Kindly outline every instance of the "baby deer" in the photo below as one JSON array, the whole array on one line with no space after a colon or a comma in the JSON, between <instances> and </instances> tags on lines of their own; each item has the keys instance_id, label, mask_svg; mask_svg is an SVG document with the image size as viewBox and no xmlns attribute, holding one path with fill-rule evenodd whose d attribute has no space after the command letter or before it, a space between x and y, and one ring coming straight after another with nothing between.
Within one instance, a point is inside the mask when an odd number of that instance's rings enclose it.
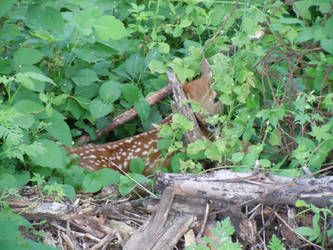
<instances>
[{"instance_id":1,"label":"baby deer","mask_svg":"<svg viewBox=\"0 0 333 250\"><path fill-rule=\"evenodd\" d=\"M161 164L161 153L157 147L157 143L161 137L158 136L159 128L154 128L146 132L130 137L121 140L100 145L90 145L67 148L67 154L74 154L80 157L78 165L90 170L96 171L103 168L110 168L118 171L121 173L125 173L129 172L129 164L132 159L140 157L146 161L146 167L143 174L148 175L152 174L155 168ZM212 88L212 75L208 61L203 57L201 64L201 77L194 81L185 83L184 87L184 91L188 98L199 103L202 109L206 110L205 114L195 114L201 129L203 130L204 134L215 131L216 127L205 122L205 119L209 116L221 113L221 104L215 92ZM172 119L171 115L162 121L161 124L170 124ZM167 74L169 82L173 80L169 78L177 78L173 71L173 75Z\"/></svg>"}]
</instances>

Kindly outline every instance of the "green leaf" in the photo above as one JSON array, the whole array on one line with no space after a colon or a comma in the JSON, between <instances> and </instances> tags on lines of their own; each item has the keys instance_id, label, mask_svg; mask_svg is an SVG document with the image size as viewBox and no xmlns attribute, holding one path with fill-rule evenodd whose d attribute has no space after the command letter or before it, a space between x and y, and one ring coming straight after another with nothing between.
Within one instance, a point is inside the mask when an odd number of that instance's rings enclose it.
<instances>
[{"instance_id":1,"label":"green leaf","mask_svg":"<svg viewBox=\"0 0 333 250\"><path fill-rule=\"evenodd\" d=\"M169 137L167 136L171 137L173 133L173 132L170 125L166 125L166 124L162 126L158 133L159 136L162 137Z\"/></svg>"},{"instance_id":2,"label":"green leaf","mask_svg":"<svg viewBox=\"0 0 333 250\"><path fill-rule=\"evenodd\" d=\"M141 98L142 96L141 92L139 88L133 85L129 84L122 84L121 87L122 92L125 98L129 103L133 104Z\"/></svg>"},{"instance_id":3,"label":"green leaf","mask_svg":"<svg viewBox=\"0 0 333 250\"><path fill-rule=\"evenodd\" d=\"M308 240L311 241L312 241L318 238L319 236L320 238L320 230L319 232L313 229L314 228L306 227L299 227L295 229L296 232L304 236L309 236Z\"/></svg>"},{"instance_id":4,"label":"green leaf","mask_svg":"<svg viewBox=\"0 0 333 250\"><path fill-rule=\"evenodd\" d=\"M308 209L309 205L310 204L307 204L304 200L297 200L295 204L296 207L307 207Z\"/></svg>"},{"instance_id":5,"label":"green leaf","mask_svg":"<svg viewBox=\"0 0 333 250\"><path fill-rule=\"evenodd\" d=\"M3 74L8 74L12 72L12 69L10 61L12 61L7 58L0 58L0 73Z\"/></svg>"},{"instance_id":6,"label":"green leaf","mask_svg":"<svg viewBox=\"0 0 333 250\"><path fill-rule=\"evenodd\" d=\"M76 193L74 188L73 186L68 184L63 184L65 185L62 185L64 193L66 196L67 197L73 201L74 201L76 197Z\"/></svg>"},{"instance_id":7,"label":"green leaf","mask_svg":"<svg viewBox=\"0 0 333 250\"><path fill-rule=\"evenodd\" d=\"M172 118L172 126L171 124L172 129L180 128L181 129L188 130L192 130L194 125L193 122L190 121L185 118L185 116L178 114L174 114Z\"/></svg>"},{"instance_id":8,"label":"green leaf","mask_svg":"<svg viewBox=\"0 0 333 250\"><path fill-rule=\"evenodd\" d=\"M0 187L3 187L10 189L13 188L17 188L18 186L16 179L14 176L8 173L2 173L4 174L0 174ZM0 188L0 191L3 191L2 188Z\"/></svg>"},{"instance_id":9,"label":"green leaf","mask_svg":"<svg viewBox=\"0 0 333 250\"><path fill-rule=\"evenodd\" d=\"M135 188L136 184L136 183L131 180L131 179L126 176L122 176L124 175L120 176L120 184L118 188L121 195L126 195L132 191Z\"/></svg>"},{"instance_id":10,"label":"green leaf","mask_svg":"<svg viewBox=\"0 0 333 250\"><path fill-rule=\"evenodd\" d=\"M280 239L274 234L273 234L272 238L268 245L269 249L274 250L282 250L286 249L283 244L282 244Z\"/></svg>"},{"instance_id":11,"label":"green leaf","mask_svg":"<svg viewBox=\"0 0 333 250\"><path fill-rule=\"evenodd\" d=\"M333 55L333 39L322 39L320 42L321 45L323 49L332 55Z\"/></svg>"},{"instance_id":12,"label":"green leaf","mask_svg":"<svg viewBox=\"0 0 333 250\"><path fill-rule=\"evenodd\" d=\"M15 173L16 180L18 184L18 187L22 187L27 184L30 180L31 176L29 171L20 171Z\"/></svg>"},{"instance_id":13,"label":"green leaf","mask_svg":"<svg viewBox=\"0 0 333 250\"><path fill-rule=\"evenodd\" d=\"M207 148L208 144L206 140L199 139L194 142L189 144L187 148L187 152L192 155L194 155Z\"/></svg>"},{"instance_id":14,"label":"green leaf","mask_svg":"<svg viewBox=\"0 0 333 250\"><path fill-rule=\"evenodd\" d=\"M17 116L18 117L13 118L13 120L16 124L22 128L29 129L33 125L35 120L33 115L29 114L25 114L23 113Z\"/></svg>"},{"instance_id":15,"label":"green leaf","mask_svg":"<svg viewBox=\"0 0 333 250\"><path fill-rule=\"evenodd\" d=\"M132 173L143 173L143 172L145 168L145 164L142 158L135 158L130 161L130 169Z\"/></svg>"},{"instance_id":16,"label":"green leaf","mask_svg":"<svg viewBox=\"0 0 333 250\"><path fill-rule=\"evenodd\" d=\"M94 25L97 34L102 40L107 41L111 39L115 40L119 40L124 38L130 34L128 32L121 21L117 19L113 16L106 15L101 17L96 21L95 27Z\"/></svg>"},{"instance_id":17,"label":"green leaf","mask_svg":"<svg viewBox=\"0 0 333 250\"><path fill-rule=\"evenodd\" d=\"M16 2L16 0L2 0L0 3L0 17L1 17L5 14L13 7Z\"/></svg>"},{"instance_id":18,"label":"green leaf","mask_svg":"<svg viewBox=\"0 0 333 250\"><path fill-rule=\"evenodd\" d=\"M308 28L306 28L306 29L298 33L298 35L295 40L296 43L300 43L308 41L314 39L314 33L312 29Z\"/></svg>"},{"instance_id":19,"label":"green leaf","mask_svg":"<svg viewBox=\"0 0 333 250\"><path fill-rule=\"evenodd\" d=\"M18 49L14 52L13 59L14 62L17 66L22 65L29 65L38 63L43 57L45 55L37 49L29 48L22 47Z\"/></svg>"},{"instance_id":20,"label":"green leaf","mask_svg":"<svg viewBox=\"0 0 333 250\"><path fill-rule=\"evenodd\" d=\"M333 137L330 131L331 126L329 125L331 124L326 124L319 127L317 126L312 126L312 132L309 132L310 135L314 137L320 142L323 140L328 140L332 138Z\"/></svg>"},{"instance_id":21,"label":"green leaf","mask_svg":"<svg viewBox=\"0 0 333 250\"><path fill-rule=\"evenodd\" d=\"M158 149L161 150L166 150L171 146L172 142L172 138L170 137L166 137L158 141L157 146Z\"/></svg>"},{"instance_id":22,"label":"green leaf","mask_svg":"<svg viewBox=\"0 0 333 250\"><path fill-rule=\"evenodd\" d=\"M47 126L46 129L47 131L50 135L51 136L58 140L65 145L69 147L73 146L72 145L72 139L69 126L67 124L64 120L51 120L51 125Z\"/></svg>"},{"instance_id":23,"label":"green leaf","mask_svg":"<svg viewBox=\"0 0 333 250\"><path fill-rule=\"evenodd\" d=\"M269 138L269 142L274 146L279 146L280 144L280 137L281 135L278 129L275 128L271 133Z\"/></svg>"},{"instance_id":24,"label":"green leaf","mask_svg":"<svg viewBox=\"0 0 333 250\"><path fill-rule=\"evenodd\" d=\"M120 87L121 85L117 82L110 80L103 83L99 90L99 95L101 98L101 99L110 103L115 101L120 97L121 93L121 89Z\"/></svg>"},{"instance_id":25,"label":"green leaf","mask_svg":"<svg viewBox=\"0 0 333 250\"><path fill-rule=\"evenodd\" d=\"M26 99L23 100L21 100L15 103L14 107L17 111L27 113L38 113L44 110L44 106L36 102Z\"/></svg>"},{"instance_id":26,"label":"green leaf","mask_svg":"<svg viewBox=\"0 0 333 250\"><path fill-rule=\"evenodd\" d=\"M218 149L219 148L215 145L212 145L208 147L205 152L205 156L209 159L215 161L215 160L217 161L221 161L222 154L221 153Z\"/></svg>"},{"instance_id":27,"label":"green leaf","mask_svg":"<svg viewBox=\"0 0 333 250\"><path fill-rule=\"evenodd\" d=\"M47 77L42 74L35 72L27 72L23 73L25 76L35 80L46 82L48 82L54 85L55 86L57 86L52 79L51 79Z\"/></svg>"},{"instance_id":28,"label":"green leaf","mask_svg":"<svg viewBox=\"0 0 333 250\"><path fill-rule=\"evenodd\" d=\"M102 186L98 179L95 178L95 173L90 173L86 175L83 180L82 185L85 192L90 192L94 193L98 191L102 188Z\"/></svg>"},{"instance_id":29,"label":"green leaf","mask_svg":"<svg viewBox=\"0 0 333 250\"><path fill-rule=\"evenodd\" d=\"M65 103L66 103L66 99L70 96L67 94L61 94L53 98L52 99L52 103L55 105L61 105Z\"/></svg>"},{"instance_id":30,"label":"green leaf","mask_svg":"<svg viewBox=\"0 0 333 250\"><path fill-rule=\"evenodd\" d=\"M254 166L255 164L255 162L258 158L258 154L256 153L248 153L250 154L246 154L242 161L242 164L245 165L250 166Z\"/></svg>"},{"instance_id":31,"label":"green leaf","mask_svg":"<svg viewBox=\"0 0 333 250\"><path fill-rule=\"evenodd\" d=\"M328 20L327 20L325 25L324 30L325 33L328 38L333 38L333 29L332 31L333 23L333 18L332 14Z\"/></svg>"},{"instance_id":32,"label":"green leaf","mask_svg":"<svg viewBox=\"0 0 333 250\"><path fill-rule=\"evenodd\" d=\"M162 74L165 73L167 67L166 66L164 63L155 59L151 60L148 66L152 73L156 73L155 72Z\"/></svg>"},{"instance_id":33,"label":"green leaf","mask_svg":"<svg viewBox=\"0 0 333 250\"><path fill-rule=\"evenodd\" d=\"M179 26L176 26L173 33L173 37L175 38L181 36L183 32L183 28Z\"/></svg>"},{"instance_id":34,"label":"green leaf","mask_svg":"<svg viewBox=\"0 0 333 250\"><path fill-rule=\"evenodd\" d=\"M57 168L65 168L65 149L61 146L50 140L43 139L36 141L40 143L42 143L41 144L44 149L45 150L34 156L30 156L31 159L34 164L44 167Z\"/></svg>"},{"instance_id":35,"label":"green leaf","mask_svg":"<svg viewBox=\"0 0 333 250\"><path fill-rule=\"evenodd\" d=\"M239 162L243 159L244 155L244 152L236 152L238 153L234 153L232 156L231 162L235 164L235 163Z\"/></svg>"},{"instance_id":36,"label":"green leaf","mask_svg":"<svg viewBox=\"0 0 333 250\"><path fill-rule=\"evenodd\" d=\"M159 52L162 54L168 54L170 52L170 48L169 44L163 42L159 42L161 43L158 43Z\"/></svg>"},{"instance_id":37,"label":"green leaf","mask_svg":"<svg viewBox=\"0 0 333 250\"><path fill-rule=\"evenodd\" d=\"M56 30L57 31L62 32L64 27L64 21L60 11L57 10L51 7L46 7L42 13L41 12L40 22L43 28L50 31Z\"/></svg>"},{"instance_id":38,"label":"green leaf","mask_svg":"<svg viewBox=\"0 0 333 250\"><path fill-rule=\"evenodd\" d=\"M143 121L148 120L148 119L150 116L151 108L149 103L143 98L140 99L134 103L134 105L139 116L142 122Z\"/></svg>"},{"instance_id":39,"label":"green leaf","mask_svg":"<svg viewBox=\"0 0 333 250\"><path fill-rule=\"evenodd\" d=\"M186 155L182 152L178 153L176 153L176 154L172 156L171 164L172 172L177 173L181 172L180 171L180 169L181 163L180 165L180 160L185 161L186 157Z\"/></svg>"},{"instance_id":40,"label":"green leaf","mask_svg":"<svg viewBox=\"0 0 333 250\"><path fill-rule=\"evenodd\" d=\"M109 104L105 103L101 100L99 98L95 98L89 105L89 110L93 118L96 120L112 112L113 110L113 104Z\"/></svg>"},{"instance_id":41,"label":"green leaf","mask_svg":"<svg viewBox=\"0 0 333 250\"><path fill-rule=\"evenodd\" d=\"M269 168L271 166L271 162L267 159L260 159L259 161L261 166L266 167L264 168Z\"/></svg>"},{"instance_id":42,"label":"green leaf","mask_svg":"<svg viewBox=\"0 0 333 250\"><path fill-rule=\"evenodd\" d=\"M83 69L76 72L77 73L72 76L72 79L77 86L82 87L87 86L93 83L94 82L99 80L96 73L93 71L89 69Z\"/></svg>"},{"instance_id":43,"label":"green leaf","mask_svg":"<svg viewBox=\"0 0 333 250\"><path fill-rule=\"evenodd\" d=\"M111 184L115 184L119 183L120 178L120 174L119 172L112 169L103 168L105 169L98 170L95 175L95 177L103 187Z\"/></svg>"}]
</instances>

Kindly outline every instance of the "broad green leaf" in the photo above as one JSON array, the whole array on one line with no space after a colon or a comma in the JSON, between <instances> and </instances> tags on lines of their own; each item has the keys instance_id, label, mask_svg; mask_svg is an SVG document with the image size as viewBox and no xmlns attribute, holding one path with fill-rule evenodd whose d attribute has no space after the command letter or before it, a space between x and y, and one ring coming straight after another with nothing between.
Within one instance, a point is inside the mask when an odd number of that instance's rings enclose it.
<instances>
[{"instance_id":1,"label":"broad green leaf","mask_svg":"<svg viewBox=\"0 0 333 250\"><path fill-rule=\"evenodd\" d=\"M186 155L182 152L178 153L176 153L176 154L172 156L171 165L171 169L172 167L173 172L178 173L180 172L180 160L181 160L185 161L186 157Z\"/></svg>"},{"instance_id":2,"label":"broad green leaf","mask_svg":"<svg viewBox=\"0 0 333 250\"><path fill-rule=\"evenodd\" d=\"M73 199L74 201L76 197L76 193L75 190L73 186L68 184L63 184L65 185L62 185L64 193L66 196L67 197L73 201Z\"/></svg>"},{"instance_id":3,"label":"broad green leaf","mask_svg":"<svg viewBox=\"0 0 333 250\"><path fill-rule=\"evenodd\" d=\"M150 115L151 109L150 104L143 98L140 99L134 103L134 105L138 114L138 115L142 121L144 121L148 119Z\"/></svg>"},{"instance_id":4,"label":"broad green leaf","mask_svg":"<svg viewBox=\"0 0 333 250\"><path fill-rule=\"evenodd\" d=\"M37 49L21 47L22 48L17 49L14 54L13 56L13 60L16 65L26 65L35 64L37 63L43 58L44 54L38 50Z\"/></svg>"},{"instance_id":5,"label":"broad green leaf","mask_svg":"<svg viewBox=\"0 0 333 250\"><path fill-rule=\"evenodd\" d=\"M22 85L26 88L35 91L41 92L44 88L43 83L41 87L38 83L40 83L41 82L37 81L34 80L26 74L24 73L17 73L16 76L16 81L23 84Z\"/></svg>"},{"instance_id":6,"label":"broad green leaf","mask_svg":"<svg viewBox=\"0 0 333 250\"><path fill-rule=\"evenodd\" d=\"M3 74L9 74L12 70L11 64L9 59L7 58L0 58L0 73Z\"/></svg>"},{"instance_id":7,"label":"broad green leaf","mask_svg":"<svg viewBox=\"0 0 333 250\"><path fill-rule=\"evenodd\" d=\"M173 37L175 38L181 36L183 32L183 28L179 26L176 26L173 33Z\"/></svg>"},{"instance_id":8,"label":"broad green leaf","mask_svg":"<svg viewBox=\"0 0 333 250\"><path fill-rule=\"evenodd\" d=\"M275 128L271 133L269 139L270 144L271 144L275 146L279 146L281 142L280 141L280 137L281 135L278 129Z\"/></svg>"},{"instance_id":9,"label":"broad green leaf","mask_svg":"<svg viewBox=\"0 0 333 250\"><path fill-rule=\"evenodd\" d=\"M141 92L139 88L133 85L129 84L122 84L121 87L122 92L125 98L129 103L133 104L141 98L142 96Z\"/></svg>"},{"instance_id":10,"label":"broad green leaf","mask_svg":"<svg viewBox=\"0 0 333 250\"><path fill-rule=\"evenodd\" d=\"M173 132L170 125L163 125L159 131L158 134L161 137L165 137L170 136L168 137L172 136Z\"/></svg>"},{"instance_id":11,"label":"broad green leaf","mask_svg":"<svg viewBox=\"0 0 333 250\"><path fill-rule=\"evenodd\" d=\"M117 51L103 44L97 43L97 42L93 44L88 44L83 47L79 49L75 49L74 51L78 57L79 58L86 61L90 63L96 63L100 61L105 60L111 56L117 54Z\"/></svg>"},{"instance_id":12,"label":"broad green leaf","mask_svg":"<svg viewBox=\"0 0 333 250\"><path fill-rule=\"evenodd\" d=\"M181 82L182 84L187 78L191 78L193 77L195 72L191 69L188 68L183 65L183 61L181 59L177 58L175 58L172 62L168 64L174 71L177 76Z\"/></svg>"},{"instance_id":13,"label":"broad green leaf","mask_svg":"<svg viewBox=\"0 0 333 250\"><path fill-rule=\"evenodd\" d=\"M3 191L2 187L3 188L8 188L6 189L17 188L18 186L17 181L15 177L11 174L7 173L2 173L4 174L0 174L0 191Z\"/></svg>"},{"instance_id":14,"label":"broad green leaf","mask_svg":"<svg viewBox=\"0 0 333 250\"><path fill-rule=\"evenodd\" d=\"M232 156L232 159L231 160L234 164L241 161L242 160L244 156L244 152L236 152L238 153L234 153Z\"/></svg>"},{"instance_id":15,"label":"broad green leaf","mask_svg":"<svg viewBox=\"0 0 333 250\"><path fill-rule=\"evenodd\" d=\"M72 139L69 126L67 124L64 120L51 120L51 125L47 126L46 129L49 134L56 139L65 145L69 147L71 147L72 143Z\"/></svg>"},{"instance_id":16,"label":"broad green leaf","mask_svg":"<svg viewBox=\"0 0 333 250\"><path fill-rule=\"evenodd\" d=\"M188 130L192 130L194 125L193 122L192 122L188 120L184 116L179 114L174 114L172 118L172 125L171 125L173 129L179 128L181 129Z\"/></svg>"},{"instance_id":17,"label":"broad green leaf","mask_svg":"<svg viewBox=\"0 0 333 250\"><path fill-rule=\"evenodd\" d=\"M136 54L132 54L125 62L125 69L127 73L128 73L130 77L135 78L137 74L142 74L143 71L145 71L146 63L145 58L138 53L134 53Z\"/></svg>"},{"instance_id":18,"label":"broad green leaf","mask_svg":"<svg viewBox=\"0 0 333 250\"><path fill-rule=\"evenodd\" d=\"M215 145L212 145L208 147L205 152L206 157L211 160L216 161L221 161L222 154L221 153L218 149L219 148Z\"/></svg>"},{"instance_id":19,"label":"broad green leaf","mask_svg":"<svg viewBox=\"0 0 333 250\"><path fill-rule=\"evenodd\" d=\"M65 157L64 159L65 153L65 149L60 145L50 140L42 139L37 141L37 142L41 143L42 146L45 150L34 156L30 157L33 163L40 166L44 167L55 168L61 168L59 169L65 168Z\"/></svg>"},{"instance_id":20,"label":"broad green leaf","mask_svg":"<svg viewBox=\"0 0 333 250\"><path fill-rule=\"evenodd\" d=\"M94 82L99 80L96 73L93 71L89 69L82 69L75 73L72 77L72 79L77 86L82 87L87 86L93 83Z\"/></svg>"},{"instance_id":21,"label":"broad green leaf","mask_svg":"<svg viewBox=\"0 0 333 250\"><path fill-rule=\"evenodd\" d=\"M64 27L64 21L62 16L59 10L57 10L51 7L46 7L42 13L41 14L40 21L43 28L52 32L54 30L59 31L57 32L62 32Z\"/></svg>"},{"instance_id":22,"label":"broad green leaf","mask_svg":"<svg viewBox=\"0 0 333 250\"><path fill-rule=\"evenodd\" d=\"M29 129L33 125L35 120L33 115L29 114L22 113L22 114L14 118L13 119L13 120L15 123L16 124L22 128Z\"/></svg>"},{"instance_id":23,"label":"broad green leaf","mask_svg":"<svg viewBox=\"0 0 333 250\"><path fill-rule=\"evenodd\" d=\"M295 229L295 231L303 236L309 236L309 241L312 241L316 239L320 236L320 231L318 232L312 228L308 227L299 227Z\"/></svg>"},{"instance_id":24,"label":"broad green leaf","mask_svg":"<svg viewBox=\"0 0 333 250\"><path fill-rule=\"evenodd\" d=\"M333 138L332 133L331 135L330 128L331 128L330 124L326 124L319 127L320 126L312 126L312 132L309 132L310 135L314 137L320 142L323 140L328 140L332 138Z\"/></svg>"},{"instance_id":25,"label":"broad green leaf","mask_svg":"<svg viewBox=\"0 0 333 250\"><path fill-rule=\"evenodd\" d=\"M321 45L323 49L332 55L333 55L333 39L322 39L320 42Z\"/></svg>"},{"instance_id":26,"label":"broad green leaf","mask_svg":"<svg viewBox=\"0 0 333 250\"><path fill-rule=\"evenodd\" d=\"M158 149L161 150L166 150L171 146L172 142L172 138L170 137L166 137L158 141L157 146Z\"/></svg>"},{"instance_id":27,"label":"broad green leaf","mask_svg":"<svg viewBox=\"0 0 333 250\"><path fill-rule=\"evenodd\" d=\"M333 24L333 18L332 14L328 20L327 20L325 25L324 30L325 33L328 38L333 38L333 28L332 30Z\"/></svg>"},{"instance_id":28,"label":"broad green leaf","mask_svg":"<svg viewBox=\"0 0 333 250\"><path fill-rule=\"evenodd\" d=\"M96 177L95 179L95 173L90 173L86 175L83 180L82 185L85 192L90 192L94 193L98 191L102 188L102 186L100 182Z\"/></svg>"},{"instance_id":29,"label":"broad green leaf","mask_svg":"<svg viewBox=\"0 0 333 250\"><path fill-rule=\"evenodd\" d=\"M55 86L57 86L52 79L49 78L42 74L34 72L26 72L22 74L26 75L25 76L35 80L46 82L48 82L54 85Z\"/></svg>"},{"instance_id":30,"label":"broad green leaf","mask_svg":"<svg viewBox=\"0 0 333 250\"><path fill-rule=\"evenodd\" d=\"M121 85L117 82L110 80L103 83L99 90L99 95L101 99L108 102L108 103L116 101L120 96L121 94Z\"/></svg>"},{"instance_id":31,"label":"broad green leaf","mask_svg":"<svg viewBox=\"0 0 333 250\"><path fill-rule=\"evenodd\" d=\"M119 172L112 169L110 169L104 168L106 169L102 169L96 172L95 177L99 182L102 186L106 186L110 184L118 184L120 179L120 174Z\"/></svg>"},{"instance_id":32,"label":"broad green leaf","mask_svg":"<svg viewBox=\"0 0 333 250\"><path fill-rule=\"evenodd\" d=\"M122 176L124 175L120 176L120 184L118 188L121 195L125 195L129 193L135 188L136 184L136 183L126 176Z\"/></svg>"},{"instance_id":33,"label":"broad green leaf","mask_svg":"<svg viewBox=\"0 0 333 250\"><path fill-rule=\"evenodd\" d=\"M142 158L135 158L130 161L130 169L132 173L141 173L143 172L145 168L145 164Z\"/></svg>"},{"instance_id":34,"label":"broad green leaf","mask_svg":"<svg viewBox=\"0 0 333 250\"><path fill-rule=\"evenodd\" d=\"M309 207L309 205L303 200L297 200L295 204L296 207Z\"/></svg>"},{"instance_id":35,"label":"broad green leaf","mask_svg":"<svg viewBox=\"0 0 333 250\"><path fill-rule=\"evenodd\" d=\"M99 98L95 98L89 105L89 110L93 118L96 120L112 112L113 110L113 104L109 104L105 103L101 100Z\"/></svg>"},{"instance_id":36,"label":"broad green leaf","mask_svg":"<svg viewBox=\"0 0 333 250\"><path fill-rule=\"evenodd\" d=\"M75 28L79 31L81 35L85 36L89 36L93 31L93 27L96 22L96 19L100 17L102 15L102 11L96 8L91 8L93 9L88 9L81 11L80 12L80 13L73 18L72 23Z\"/></svg>"},{"instance_id":37,"label":"broad green leaf","mask_svg":"<svg viewBox=\"0 0 333 250\"><path fill-rule=\"evenodd\" d=\"M36 102L26 99L23 100L21 100L15 103L14 107L17 111L27 113L38 113L44 110L44 106Z\"/></svg>"},{"instance_id":38,"label":"broad green leaf","mask_svg":"<svg viewBox=\"0 0 333 250\"><path fill-rule=\"evenodd\" d=\"M15 177L19 187L21 187L27 184L30 180L31 176L29 171L20 171L15 173Z\"/></svg>"},{"instance_id":39,"label":"broad green leaf","mask_svg":"<svg viewBox=\"0 0 333 250\"><path fill-rule=\"evenodd\" d=\"M61 94L57 96L52 99L52 103L55 105L61 105L65 103L67 98L70 96L67 94Z\"/></svg>"},{"instance_id":40,"label":"broad green leaf","mask_svg":"<svg viewBox=\"0 0 333 250\"><path fill-rule=\"evenodd\" d=\"M136 182L142 183L146 183L150 182L150 180L141 174L135 173L131 174L130 173L131 178L135 180L135 181L132 180L126 176L122 175L120 176L120 180L119 191L121 195L125 195L132 191L135 187L137 185Z\"/></svg>"},{"instance_id":41,"label":"broad green leaf","mask_svg":"<svg viewBox=\"0 0 333 250\"><path fill-rule=\"evenodd\" d=\"M194 142L189 144L187 150L188 153L194 155L207 148L208 144L206 140L199 139Z\"/></svg>"},{"instance_id":42,"label":"broad green leaf","mask_svg":"<svg viewBox=\"0 0 333 250\"><path fill-rule=\"evenodd\" d=\"M163 42L159 42L161 43L158 43L159 52L162 54L168 54L170 52L170 48L169 44Z\"/></svg>"},{"instance_id":43,"label":"broad green leaf","mask_svg":"<svg viewBox=\"0 0 333 250\"><path fill-rule=\"evenodd\" d=\"M250 166L254 166L255 164L255 162L258 158L258 154L256 153L249 153L247 154L246 154L244 158L242 160L242 164L245 165Z\"/></svg>"},{"instance_id":44,"label":"broad green leaf","mask_svg":"<svg viewBox=\"0 0 333 250\"><path fill-rule=\"evenodd\" d=\"M165 73L166 69L166 65L162 62L155 59L151 60L148 66L152 73L156 73L155 72L162 74Z\"/></svg>"},{"instance_id":45,"label":"broad green leaf","mask_svg":"<svg viewBox=\"0 0 333 250\"><path fill-rule=\"evenodd\" d=\"M124 25L121 21L117 19L113 16L106 15L101 17L96 21L96 22L94 26L97 34L102 40L107 41L111 39L115 40L119 40L124 38L129 35L129 34Z\"/></svg>"},{"instance_id":46,"label":"broad green leaf","mask_svg":"<svg viewBox=\"0 0 333 250\"><path fill-rule=\"evenodd\" d=\"M192 22L191 19L187 19L189 18L185 19L182 19L180 24L178 25L181 27L185 28L191 25Z\"/></svg>"},{"instance_id":47,"label":"broad green leaf","mask_svg":"<svg viewBox=\"0 0 333 250\"><path fill-rule=\"evenodd\" d=\"M271 162L267 159L260 159L259 161L261 166L266 167L264 168L269 168L271 166Z\"/></svg>"},{"instance_id":48,"label":"broad green leaf","mask_svg":"<svg viewBox=\"0 0 333 250\"><path fill-rule=\"evenodd\" d=\"M2 0L0 3L0 17L1 17L5 14L13 7L16 2L16 0Z\"/></svg>"}]
</instances>

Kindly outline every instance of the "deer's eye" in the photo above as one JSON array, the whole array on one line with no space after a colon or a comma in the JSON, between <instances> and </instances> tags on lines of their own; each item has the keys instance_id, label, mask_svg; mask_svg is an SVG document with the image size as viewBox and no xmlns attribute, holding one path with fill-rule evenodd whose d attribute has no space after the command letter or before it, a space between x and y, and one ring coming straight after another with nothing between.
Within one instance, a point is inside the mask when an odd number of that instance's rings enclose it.
<instances>
[{"instance_id":1,"label":"deer's eye","mask_svg":"<svg viewBox=\"0 0 333 250\"><path fill-rule=\"evenodd\" d=\"M215 103L219 102L219 98L218 97L214 97L214 101L213 99L214 103Z\"/></svg>"}]
</instances>

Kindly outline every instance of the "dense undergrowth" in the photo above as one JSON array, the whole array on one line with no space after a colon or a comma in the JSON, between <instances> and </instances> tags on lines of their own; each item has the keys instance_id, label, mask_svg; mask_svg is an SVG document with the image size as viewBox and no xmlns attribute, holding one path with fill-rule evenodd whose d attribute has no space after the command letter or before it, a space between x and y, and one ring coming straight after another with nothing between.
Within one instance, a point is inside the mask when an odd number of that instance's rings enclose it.
<instances>
[{"instance_id":1,"label":"dense undergrowth","mask_svg":"<svg viewBox=\"0 0 333 250\"><path fill-rule=\"evenodd\" d=\"M63 0L59 1L45 0L2 0L0 11L0 34L1 40L0 77L0 184L3 194L15 188L29 184L41 186L45 192L59 198L66 196L74 200L76 190L83 189L88 192L94 192L111 183L119 183L120 193L127 194L136 184L129 179L110 170L99 173L87 173L71 162L62 145L71 146L72 142L85 134L96 140L95 128L101 130L111 123L112 118L130 108L136 107L140 117L114 130L113 134L94 142L100 143L130 136L150 128L152 123L159 123L170 111L169 100L151 108L144 99L167 84L165 73L166 67L171 67L182 81L194 79L199 74L202 48L211 38L231 11L234 2L224 1L143 1ZM211 65L215 82L214 88L217 92L224 107L223 115L210 118L209 123L220 123L221 138L215 141L198 141L189 146L186 153L169 128L163 130L163 142L159 144L161 150L181 150L174 157L170 171L201 172L201 166L196 160L206 158L238 171L249 171L258 161L261 169L275 174L298 178L303 175L302 167L308 168L312 173L332 165L333 131L333 95L332 90L333 70L333 22L331 1L296 1L241 1L220 33L206 51L206 56ZM133 162L133 178L142 182L151 181L140 174L142 161ZM186 128L186 124L179 123L180 129Z\"/></svg>"}]
</instances>

